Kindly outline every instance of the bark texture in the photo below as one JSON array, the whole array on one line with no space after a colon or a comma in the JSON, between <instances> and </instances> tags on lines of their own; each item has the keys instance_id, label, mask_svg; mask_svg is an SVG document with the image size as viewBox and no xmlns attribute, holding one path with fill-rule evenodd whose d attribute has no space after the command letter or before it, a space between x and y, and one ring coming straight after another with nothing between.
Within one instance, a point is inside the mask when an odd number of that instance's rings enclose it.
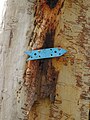
<instances>
[{"instance_id":1,"label":"bark texture","mask_svg":"<svg viewBox=\"0 0 90 120\"><path fill-rule=\"evenodd\" d=\"M86 120L90 119L89 116L90 87L90 51L89 53L90 45L90 0L65 0L63 5L63 0L57 0L53 1L45 0L47 1L42 0L38 1L30 0L7 0L7 7L5 15L2 23L3 29L0 33L0 72L0 120L46 120ZM51 60L42 60L38 62L37 61L31 62L26 63L26 55L23 54L25 50L45 48L48 47L55 47L60 46L69 52L60 58L55 58ZM55 94L54 103L51 102L50 99L51 90L46 89L47 85L46 79L49 83L53 79L55 79L54 89L53 93ZM27 80L23 84L23 75L26 69L27 76L24 76L24 78L27 77ZM52 78L53 71L56 75L58 70L58 75L56 78ZM29 80L29 92L27 90ZM35 91L31 95L31 90ZM51 100L54 98L51 95ZM44 88L42 87L44 83ZM49 40L51 40L49 44ZM24 85L26 82L26 86ZM30 95L28 94L30 91ZM30 105L30 107L26 106Z\"/></svg>"}]
</instances>

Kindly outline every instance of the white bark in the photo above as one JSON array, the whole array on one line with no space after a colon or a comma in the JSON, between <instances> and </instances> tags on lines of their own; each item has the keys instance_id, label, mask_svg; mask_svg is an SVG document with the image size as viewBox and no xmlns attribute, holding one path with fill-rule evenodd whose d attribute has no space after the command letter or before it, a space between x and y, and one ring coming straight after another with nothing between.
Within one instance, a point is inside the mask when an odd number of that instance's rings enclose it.
<instances>
[{"instance_id":1,"label":"white bark","mask_svg":"<svg viewBox=\"0 0 90 120\"><path fill-rule=\"evenodd\" d=\"M21 107L24 107L25 97L24 87L19 91L19 90L22 86L24 79L23 81L23 76L25 69L26 55L25 57L24 52L27 48L28 44L28 39L26 36L27 32L30 28L31 32L33 28L33 13L32 14L28 12L34 12L31 10L31 6L33 6L33 3L26 2L28 1L26 0L8 0L7 3L7 7L4 18L3 22L4 26L3 30L0 34L0 66L1 64L0 71L0 120L18 120L19 118L23 118L23 115ZM17 94L17 91L19 92L21 92Z\"/></svg>"}]
</instances>

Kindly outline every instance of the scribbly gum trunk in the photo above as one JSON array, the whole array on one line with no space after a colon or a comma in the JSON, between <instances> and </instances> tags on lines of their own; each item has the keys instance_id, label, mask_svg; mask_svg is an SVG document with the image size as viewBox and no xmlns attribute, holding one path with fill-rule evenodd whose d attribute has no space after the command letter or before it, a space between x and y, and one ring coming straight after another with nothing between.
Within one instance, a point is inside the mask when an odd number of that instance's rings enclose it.
<instances>
[{"instance_id":1,"label":"scribbly gum trunk","mask_svg":"<svg viewBox=\"0 0 90 120\"><path fill-rule=\"evenodd\" d=\"M90 108L90 0L30 0L7 0L6 7L5 15L3 17L2 30L0 26L0 120L89 120ZM31 61L26 62L28 56L24 52L31 49L37 49L53 47L57 47L60 46L68 51L66 54L60 57L51 59L46 59Z\"/></svg>"}]
</instances>

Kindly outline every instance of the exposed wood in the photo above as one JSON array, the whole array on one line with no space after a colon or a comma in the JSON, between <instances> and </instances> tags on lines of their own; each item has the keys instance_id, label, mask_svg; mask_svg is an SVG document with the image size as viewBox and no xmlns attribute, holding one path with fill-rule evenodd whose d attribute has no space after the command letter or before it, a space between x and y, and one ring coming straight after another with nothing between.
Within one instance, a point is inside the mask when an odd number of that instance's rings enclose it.
<instances>
[{"instance_id":1,"label":"exposed wood","mask_svg":"<svg viewBox=\"0 0 90 120\"><path fill-rule=\"evenodd\" d=\"M27 111L29 111L36 100L43 98L46 99L44 98L50 97L50 99L53 103L55 98L56 82L58 73L55 69L52 64L52 59L47 59L45 60L41 60L29 61L27 64L25 80L25 84L27 89ZM56 28L58 24L59 21L58 16L60 16L60 13L62 5L64 2L64 0L55 2L53 2L57 0L55 0L52 2L47 4L47 2L48 1L44 0L39 1L37 0L35 4L36 4L35 15L34 29L32 33L32 36L30 40L30 47L33 49L38 49L43 48L54 47L54 40ZM53 3L52 5L56 7L52 8L50 7L51 3Z\"/></svg>"}]
</instances>

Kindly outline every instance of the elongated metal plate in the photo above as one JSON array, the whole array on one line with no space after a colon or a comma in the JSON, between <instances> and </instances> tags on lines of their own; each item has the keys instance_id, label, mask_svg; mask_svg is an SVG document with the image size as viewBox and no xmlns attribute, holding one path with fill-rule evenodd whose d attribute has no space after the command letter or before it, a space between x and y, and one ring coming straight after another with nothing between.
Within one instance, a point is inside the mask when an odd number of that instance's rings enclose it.
<instances>
[{"instance_id":1,"label":"elongated metal plate","mask_svg":"<svg viewBox=\"0 0 90 120\"><path fill-rule=\"evenodd\" d=\"M26 54L30 56L27 60L27 61L30 60L44 59L48 58L59 57L66 53L67 51L65 49L59 48L48 48L46 49L35 50L29 51L25 51L25 55Z\"/></svg>"}]
</instances>

